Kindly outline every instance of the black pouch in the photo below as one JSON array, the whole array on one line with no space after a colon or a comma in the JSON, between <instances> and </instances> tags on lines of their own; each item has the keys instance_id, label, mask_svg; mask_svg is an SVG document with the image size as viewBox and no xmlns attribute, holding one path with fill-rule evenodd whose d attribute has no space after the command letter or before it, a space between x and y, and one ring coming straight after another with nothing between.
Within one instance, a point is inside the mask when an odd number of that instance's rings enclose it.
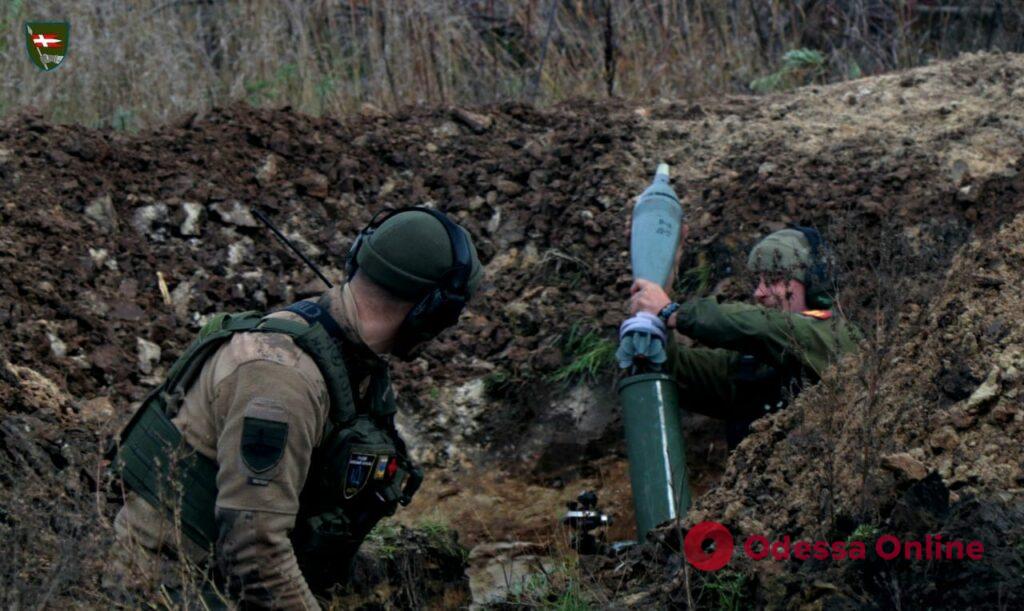
<instances>
[{"instance_id":1,"label":"black pouch","mask_svg":"<svg viewBox=\"0 0 1024 611\"><path fill-rule=\"evenodd\" d=\"M312 480L312 484L307 505L321 508L314 515L326 512L339 512L346 518L349 540L360 541L381 518L394 514L401 496L400 486L406 472L399 467L399 458L396 446L390 435L369 417L360 415L348 426L334 432L322 448Z\"/></svg>"},{"instance_id":2,"label":"black pouch","mask_svg":"<svg viewBox=\"0 0 1024 611\"><path fill-rule=\"evenodd\" d=\"M360 545L367 535L381 519L394 514L401 497L400 487L405 473L400 467L396 446L391 436L368 416L359 416L350 425L335 431L322 447L300 502L300 514L291 538L304 574L314 590L322 591L337 583L343 583L349 579L353 560Z\"/></svg>"},{"instance_id":3,"label":"black pouch","mask_svg":"<svg viewBox=\"0 0 1024 611\"><path fill-rule=\"evenodd\" d=\"M739 362L735 376L735 381L738 392L737 401L737 407L746 420L753 420L771 411L775 411L785 406L787 402L783 395L786 379L778 369L762 362L752 355L743 355Z\"/></svg>"},{"instance_id":4,"label":"black pouch","mask_svg":"<svg viewBox=\"0 0 1024 611\"><path fill-rule=\"evenodd\" d=\"M353 539L351 524L341 508L310 516L300 515L291 536L301 572L312 590L319 595L324 595L333 585L347 583L351 576L353 562L362 539Z\"/></svg>"}]
</instances>

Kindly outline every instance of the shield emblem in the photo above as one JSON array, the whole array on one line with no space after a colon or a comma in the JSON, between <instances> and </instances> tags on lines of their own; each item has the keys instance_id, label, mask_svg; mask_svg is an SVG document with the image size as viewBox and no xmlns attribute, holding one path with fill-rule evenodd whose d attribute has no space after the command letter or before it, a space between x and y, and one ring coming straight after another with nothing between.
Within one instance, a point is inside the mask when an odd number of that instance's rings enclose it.
<instances>
[{"instance_id":1,"label":"shield emblem","mask_svg":"<svg viewBox=\"0 0 1024 611\"><path fill-rule=\"evenodd\" d=\"M368 480L376 458L374 455L353 452L349 458L347 467L343 494L345 499L350 499L357 495L365 486Z\"/></svg>"},{"instance_id":2,"label":"shield emblem","mask_svg":"<svg viewBox=\"0 0 1024 611\"><path fill-rule=\"evenodd\" d=\"M246 465L255 473L264 473L279 463L283 455L287 440L288 424L284 422L248 417L244 418L241 444L242 458Z\"/></svg>"},{"instance_id":3,"label":"shield emblem","mask_svg":"<svg viewBox=\"0 0 1024 611\"><path fill-rule=\"evenodd\" d=\"M26 22L25 27L25 32L27 48L30 60L40 69L44 71L50 71L62 64L68 51L70 22Z\"/></svg>"}]
</instances>

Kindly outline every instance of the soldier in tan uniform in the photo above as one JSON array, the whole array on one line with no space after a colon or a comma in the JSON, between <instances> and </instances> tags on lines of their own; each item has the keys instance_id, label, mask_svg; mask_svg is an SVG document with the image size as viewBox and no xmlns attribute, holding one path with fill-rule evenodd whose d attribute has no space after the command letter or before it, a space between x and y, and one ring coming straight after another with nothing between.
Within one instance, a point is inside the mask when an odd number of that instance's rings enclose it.
<instances>
[{"instance_id":1,"label":"soldier in tan uniform","mask_svg":"<svg viewBox=\"0 0 1024 611\"><path fill-rule=\"evenodd\" d=\"M146 400L123 434L117 463L129 491L114 524L118 537L132 553L182 554L196 565L210 567L227 597L252 608L319 608L314 592L345 581L358 545L376 522L410 500L421 478L394 427L394 398L382 353L408 358L426 341L454 322L479 281L481 268L468 234L437 211L404 208L362 231L348 257L349 283L265 317L249 316L220 319L208 325L168 374L168 380Z\"/></svg>"}]
</instances>

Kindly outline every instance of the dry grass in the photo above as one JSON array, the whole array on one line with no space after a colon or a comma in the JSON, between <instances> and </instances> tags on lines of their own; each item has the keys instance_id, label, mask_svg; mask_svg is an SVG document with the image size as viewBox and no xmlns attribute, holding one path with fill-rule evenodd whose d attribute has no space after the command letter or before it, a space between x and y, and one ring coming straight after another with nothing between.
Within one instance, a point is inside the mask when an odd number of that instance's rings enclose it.
<instances>
[{"instance_id":1,"label":"dry grass","mask_svg":"<svg viewBox=\"0 0 1024 611\"><path fill-rule=\"evenodd\" d=\"M634 0L280 0L80 0L75 2L10 0L0 11L6 37L0 44L0 62L7 77L0 86L0 115L36 108L52 120L127 129L164 122L178 114L243 100L255 105L288 105L310 114L345 114L369 103L389 109L418 104L483 104L508 101L556 102L576 96L687 97L750 91L750 81L777 72L787 51L806 47L823 53L826 70L814 79L834 80L916 65L965 50L989 48L1024 51L1024 7L1021 2L993 0ZM68 19L72 25L68 60L54 72L42 74L26 59L23 21Z\"/></svg>"},{"instance_id":2,"label":"dry grass","mask_svg":"<svg viewBox=\"0 0 1024 611\"><path fill-rule=\"evenodd\" d=\"M90 608L136 607L156 598L156 591L127 585L111 569L113 531L104 491L94 492L83 490L79 478L89 472L97 472L89 466L71 465L60 471L46 472L52 465L34 463L35 458L45 458L45 453L34 447L17 443L0 457L3 484L0 488L0 537L4 542L5 552L0 558L0 606L10 609L35 608L59 608L72 602ZM9 428L0 438L6 442L12 441Z\"/></svg>"}]
</instances>

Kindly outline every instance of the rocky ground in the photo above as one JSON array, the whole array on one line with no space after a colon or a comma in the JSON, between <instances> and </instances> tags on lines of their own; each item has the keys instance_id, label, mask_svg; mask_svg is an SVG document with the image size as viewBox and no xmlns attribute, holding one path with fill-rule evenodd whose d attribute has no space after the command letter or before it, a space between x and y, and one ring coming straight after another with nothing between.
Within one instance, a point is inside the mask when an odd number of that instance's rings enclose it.
<instances>
[{"instance_id":1,"label":"rocky ground","mask_svg":"<svg viewBox=\"0 0 1024 611\"><path fill-rule=\"evenodd\" d=\"M594 488L618 521L611 538L632 537L624 453L607 348L622 317L630 279L625 231L631 199L646 185L658 160L672 164L692 229L677 293L743 298L751 287L741 268L746 249L760 236L790 220L818 226L835 248L843 312L868 332L864 352L779 416L766 419L730 459L715 421L687 417L688 452L699 496L687 524L714 518L740 533L846 538L860 526L914 532L940 527L992 540L990 563L937 567L743 562L742 595L765 605L791 600L818 605L942 606L936 587L960 588L963 603L1006 602L1022 590L1005 567L1021 561L1021 405L1018 401L1020 254L1024 140L1024 57L987 53L897 74L759 98L731 97L690 104L662 101L643 105L584 101L545 110L516 106L381 113L371 108L345 121L310 118L283 110L221 109L138 135L47 124L31 114L8 119L0 130L0 403L0 525L12 547L3 573L10 602L25 604L98 596L92 547L69 544L89 532L110 537L106 522L119 500L107 490L98 457L107 440L209 315L218 311L274 308L322 290L317 277L279 246L248 210L264 210L337 282L351 237L382 206L433 205L454 215L473 232L487 270L482 289L461 322L418 361L396 367L403 430L431 475L402 521L448 520L468 545L528 540L541 557L556 545L558 511L583 488ZM715 585L680 568L665 546L647 545L608 566L588 567L593 595L605 603L648 604L687 601ZM594 360L594 377L573 374L586 359ZM434 604L453 599L450 589L439 588ZM501 556L493 547L476 558ZM411 601L382 594L395 605Z\"/></svg>"}]
</instances>

